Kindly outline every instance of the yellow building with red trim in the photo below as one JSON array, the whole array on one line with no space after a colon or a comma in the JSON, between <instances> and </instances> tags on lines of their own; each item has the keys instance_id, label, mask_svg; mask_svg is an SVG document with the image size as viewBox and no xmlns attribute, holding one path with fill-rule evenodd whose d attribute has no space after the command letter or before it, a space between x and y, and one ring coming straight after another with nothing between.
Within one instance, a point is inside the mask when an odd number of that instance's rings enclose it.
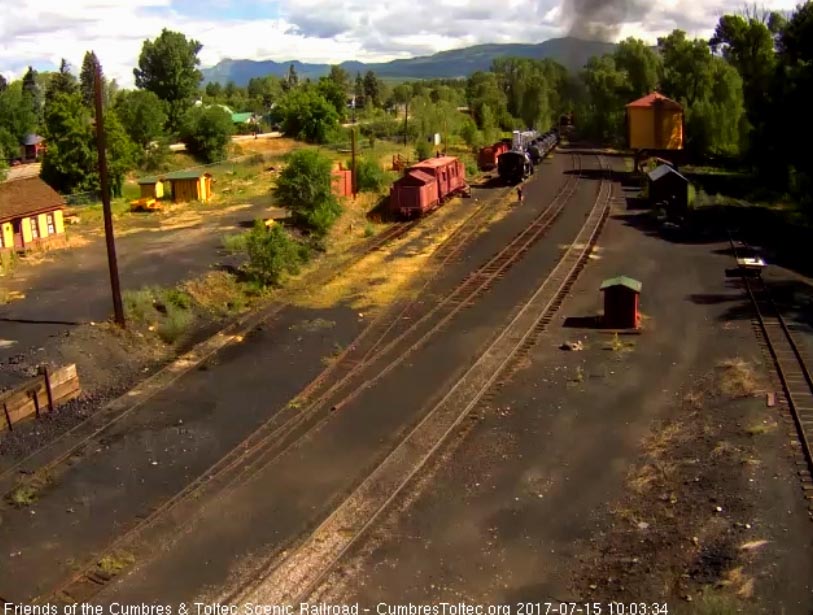
<instances>
[{"instance_id":1,"label":"yellow building with red trim","mask_svg":"<svg viewBox=\"0 0 813 615\"><path fill-rule=\"evenodd\" d=\"M653 92L648 95L630 103L626 106L627 114L628 148L635 150L648 150L652 151L679 150L683 149L684 133L684 112L681 104L668 98L657 92Z\"/></svg>"},{"instance_id":2,"label":"yellow building with red trim","mask_svg":"<svg viewBox=\"0 0 813 615\"><path fill-rule=\"evenodd\" d=\"M156 199L169 198L174 202L184 202L197 201L205 203L211 199L213 178L211 174L205 171L177 171L158 176L146 177L139 179L140 195L142 199L152 198Z\"/></svg>"},{"instance_id":3,"label":"yellow building with red trim","mask_svg":"<svg viewBox=\"0 0 813 615\"><path fill-rule=\"evenodd\" d=\"M9 251L22 251L56 242L64 242L65 238L63 215L65 199L38 177L33 177L0 183L0 250Z\"/></svg>"}]
</instances>

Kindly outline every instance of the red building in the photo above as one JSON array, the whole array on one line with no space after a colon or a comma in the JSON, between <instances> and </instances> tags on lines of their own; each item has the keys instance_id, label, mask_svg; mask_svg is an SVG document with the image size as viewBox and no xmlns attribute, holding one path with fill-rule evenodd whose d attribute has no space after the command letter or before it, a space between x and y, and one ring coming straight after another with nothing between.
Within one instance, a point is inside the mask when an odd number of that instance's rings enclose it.
<instances>
[{"instance_id":1,"label":"red building","mask_svg":"<svg viewBox=\"0 0 813 615\"><path fill-rule=\"evenodd\" d=\"M23 162L33 162L39 160L45 149L45 142L43 138L35 134L28 134L25 138L22 148L22 158Z\"/></svg>"},{"instance_id":2,"label":"red building","mask_svg":"<svg viewBox=\"0 0 813 615\"><path fill-rule=\"evenodd\" d=\"M334 195L338 197L346 197L352 195L352 171L348 169L344 169L342 163L340 162L337 169L334 169L331 173L331 186Z\"/></svg>"},{"instance_id":3,"label":"red building","mask_svg":"<svg viewBox=\"0 0 813 615\"><path fill-rule=\"evenodd\" d=\"M641 282L626 276L620 276L603 281L600 289L604 294L604 307L603 326L614 329L637 329L640 325L639 298L642 287Z\"/></svg>"}]
</instances>

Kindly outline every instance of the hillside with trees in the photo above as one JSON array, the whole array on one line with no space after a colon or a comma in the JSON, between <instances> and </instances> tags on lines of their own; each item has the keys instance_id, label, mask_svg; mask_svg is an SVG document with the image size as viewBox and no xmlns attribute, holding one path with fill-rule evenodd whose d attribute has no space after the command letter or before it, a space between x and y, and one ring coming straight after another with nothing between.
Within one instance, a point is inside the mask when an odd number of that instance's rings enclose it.
<instances>
[{"instance_id":1,"label":"hillside with trees","mask_svg":"<svg viewBox=\"0 0 813 615\"><path fill-rule=\"evenodd\" d=\"M103 84L109 131L108 145L115 190L129 171L154 169L167 157L167 144L182 139L191 153L205 163L223 158L232 133L278 128L293 138L316 144L349 142L345 121L359 120L360 135L371 143L377 139L410 142L426 156L426 137L439 132L445 142L456 140L474 149L499 139L506 131L522 128L548 129L562 113L573 111L581 137L615 146L625 146L625 104L655 89L683 104L686 110L686 147L692 160L738 166L762 176L769 184L808 202L811 173L805 150L811 126L803 114L811 84L811 2L786 15L753 11L720 16L711 40L695 39L678 30L658 39L656 47L632 38L602 49L609 52L592 56L577 72L550 58L490 57L488 66L463 78L420 80L394 84L361 64L326 66L323 75L315 79L294 62L279 74L254 75L245 84L205 82L199 59L202 44L165 28L154 40L145 40L134 71L136 90L121 90L114 81ZM0 83L0 157L12 161L29 133L41 134L49 141L41 175L56 188L67 193L98 189L93 141L92 76L100 60L89 50L76 77L64 60L58 72L40 73L30 68L20 80ZM254 123L235 123L229 113L253 113ZM449 61L457 51L442 56Z\"/></svg>"}]
</instances>

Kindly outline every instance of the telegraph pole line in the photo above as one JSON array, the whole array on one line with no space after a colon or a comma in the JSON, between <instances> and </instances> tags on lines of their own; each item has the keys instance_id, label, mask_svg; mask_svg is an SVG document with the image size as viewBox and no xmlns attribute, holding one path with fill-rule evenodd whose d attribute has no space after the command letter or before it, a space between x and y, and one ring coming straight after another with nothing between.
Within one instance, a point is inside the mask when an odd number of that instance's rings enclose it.
<instances>
[{"instance_id":1,"label":"telegraph pole line","mask_svg":"<svg viewBox=\"0 0 813 615\"><path fill-rule=\"evenodd\" d=\"M101 193L103 208L105 233L115 321L122 329L126 326L120 287L111 210L109 181L106 154L106 138L104 124L102 96L102 74L100 65L97 61L95 68L94 90L96 123L96 136Z\"/></svg>"}]
</instances>

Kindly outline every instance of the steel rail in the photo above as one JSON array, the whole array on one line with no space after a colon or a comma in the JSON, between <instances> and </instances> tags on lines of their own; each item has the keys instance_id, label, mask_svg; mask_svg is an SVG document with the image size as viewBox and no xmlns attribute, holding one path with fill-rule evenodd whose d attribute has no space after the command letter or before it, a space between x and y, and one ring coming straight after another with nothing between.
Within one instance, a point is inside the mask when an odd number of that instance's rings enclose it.
<instances>
[{"instance_id":1,"label":"steel rail","mask_svg":"<svg viewBox=\"0 0 813 615\"><path fill-rule=\"evenodd\" d=\"M268 560L265 565L266 573L254 575L218 599L222 603L258 602L263 603L296 603L305 600L347 552L370 528L431 457L501 375L514 356L534 334L540 322L561 304L560 297L570 286L592 250L609 212L609 199L611 184L604 179L592 209L576 239L548 277L497 338L449 392L325 521L298 546ZM604 199L603 194L607 186L610 190Z\"/></svg>"},{"instance_id":2,"label":"steel rail","mask_svg":"<svg viewBox=\"0 0 813 615\"><path fill-rule=\"evenodd\" d=\"M341 376L328 390L306 408L301 410L294 402L285 407L293 415L285 419L275 415L222 458L174 496L151 511L148 515L101 551L108 552L124 549L143 532L155 526L172 522L175 508L191 502L199 503L202 490L218 492L225 488L235 488L250 476L253 471L273 460L264 455L270 451L276 457L306 434L294 434L294 430L319 409L326 395L335 391L337 386L348 382L367 363L353 361L349 371ZM66 602L81 601L100 590L111 578L102 573L94 563L98 558L89 559L79 573L72 576L48 593ZM441 245L442 252L438 268L453 259L482 225L482 214L488 214L493 203L486 199L464 222L462 226ZM369 327L338 357L336 362L313 381L293 401L304 400L327 381L329 376L355 349L363 348L361 343L372 335L375 322ZM363 354L362 360L370 356L393 326L414 302L406 306L395 320L383 313L377 321L389 323L386 329ZM560 199L566 191L564 187L555 198ZM378 248L370 246L363 256ZM403 225L412 228L418 221ZM553 203L544 211L551 211ZM229 474L236 469L238 474ZM453 245L448 247L450 239ZM394 236L401 236L405 231Z\"/></svg>"}]
</instances>

